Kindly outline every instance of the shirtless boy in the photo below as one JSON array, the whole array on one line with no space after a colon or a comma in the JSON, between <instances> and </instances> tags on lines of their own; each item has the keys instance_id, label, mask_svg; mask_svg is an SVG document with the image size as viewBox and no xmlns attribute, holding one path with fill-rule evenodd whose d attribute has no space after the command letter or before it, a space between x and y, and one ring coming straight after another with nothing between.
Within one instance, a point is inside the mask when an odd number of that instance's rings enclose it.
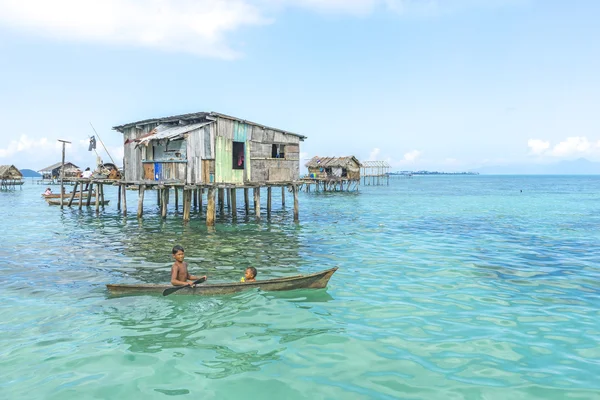
<instances>
[{"instance_id":1,"label":"shirtless boy","mask_svg":"<svg viewBox=\"0 0 600 400\"><path fill-rule=\"evenodd\" d=\"M171 274L171 284L175 286L183 286L188 285L194 288L193 282L187 282L197 280L201 278L207 279L206 275L202 277L194 276L190 275L187 268L189 263L183 261L184 259L184 250L182 246L177 245L172 248L172 254L175 261L172 267Z\"/></svg>"}]
</instances>

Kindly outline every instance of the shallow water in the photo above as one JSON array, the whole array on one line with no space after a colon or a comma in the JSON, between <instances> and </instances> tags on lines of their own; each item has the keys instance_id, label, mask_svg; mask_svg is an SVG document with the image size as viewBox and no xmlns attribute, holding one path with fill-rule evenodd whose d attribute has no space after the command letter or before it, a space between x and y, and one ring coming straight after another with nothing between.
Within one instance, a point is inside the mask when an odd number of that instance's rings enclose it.
<instances>
[{"instance_id":1,"label":"shallow water","mask_svg":"<svg viewBox=\"0 0 600 400\"><path fill-rule=\"evenodd\" d=\"M137 192L128 192L129 215L125 218L116 210L116 188L106 188L111 204L97 216L94 207L80 211L48 206L40 197L43 187L29 182L20 190L0 193L4 245L0 249L0 391L2 398L17 399L147 398L276 399L600 399L600 344L600 176L420 176L392 179L389 187L361 186L360 193L300 193L300 224L293 224L291 195L284 210L275 189L274 213L258 224L241 210L238 224L221 215L215 231L206 229L203 218L194 213L186 226L172 208L166 222L160 219L153 192L147 196L143 221L135 219ZM169 278L171 246L182 243L193 274L208 274L212 282L240 280L245 265L258 266L260 280L340 266L326 290L267 293L256 291L217 297L157 296L108 297L105 283L166 283Z\"/></svg>"}]
</instances>

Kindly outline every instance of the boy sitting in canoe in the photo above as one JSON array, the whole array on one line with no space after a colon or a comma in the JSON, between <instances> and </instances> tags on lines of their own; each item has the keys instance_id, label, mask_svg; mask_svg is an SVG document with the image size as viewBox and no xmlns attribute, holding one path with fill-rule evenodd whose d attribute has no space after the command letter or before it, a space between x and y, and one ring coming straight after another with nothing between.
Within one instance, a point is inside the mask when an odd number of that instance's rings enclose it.
<instances>
[{"instance_id":1,"label":"boy sitting in canoe","mask_svg":"<svg viewBox=\"0 0 600 400\"><path fill-rule=\"evenodd\" d=\"M256 280L255 278L257 274L257 272L256 268L252 267L247 267L245 271L245 277L241 278L240 282L255 282Z\"/></svg>"},{"instance_id":2,"label":"boy sitting in canoe","mask_svg":"<svg viewBox=\"0 0 600 400\"><path fill-rule=\"evenodd\" d=\"M184 286L188 285L192 287L195 287L192 282L187 282L197 280L201 278L207 279L207 276L199 277L190 275L187 268L189 263L183 261L184 259L184 248L179 245L175 245L172 250L172 254L175 261L172 267L171 274L171 284L174 286Z\"/></svg>"}]
</instances>

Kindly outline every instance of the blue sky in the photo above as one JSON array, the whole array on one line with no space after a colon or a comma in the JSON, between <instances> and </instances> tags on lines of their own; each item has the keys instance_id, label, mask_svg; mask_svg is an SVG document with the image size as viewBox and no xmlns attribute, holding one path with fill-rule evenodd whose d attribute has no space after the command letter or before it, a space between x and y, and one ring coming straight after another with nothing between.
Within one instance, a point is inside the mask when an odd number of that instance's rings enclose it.
<instances>
[{"instance_id":1,"label":"blue sky","mask_svg":"<svg viewBox=\"0 0 600 400\"><path fill-rule=\"evenodd\" d=\"M395 170L475 170L485 166L551 162L582 157L600 162L600 23L600 1L525 0L116 0L94 1L72 0L0 0L0 119L0 163L38 169L60 160L59 138L73 141L66 158L84 167L95 165L95 154L87 151L87 138L92 135L91 121L119 166L122 155L122 137L111 126L148 118L200 111L216 111L306 135L308 139L301 145L302 157L354 155L363 160L388 160Z\"/></svg>"}]
</instances>

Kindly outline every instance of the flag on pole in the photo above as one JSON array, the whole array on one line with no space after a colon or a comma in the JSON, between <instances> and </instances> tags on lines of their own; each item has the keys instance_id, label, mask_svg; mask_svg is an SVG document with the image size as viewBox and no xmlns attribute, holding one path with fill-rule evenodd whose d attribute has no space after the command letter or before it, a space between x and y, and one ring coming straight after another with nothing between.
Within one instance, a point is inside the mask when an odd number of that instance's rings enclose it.
<instances>
[{"instance_id":1,"label":"flag on pole","mask_svg":"<svg viewBox=\"0 0 600 400\"><path fill-rule=\"evenodd\" d=\"M92 149L96 149L96 141L95 136L92 136L89 141L89 146L88 151L92 151Z\"/></svg>"}]
</instances>

